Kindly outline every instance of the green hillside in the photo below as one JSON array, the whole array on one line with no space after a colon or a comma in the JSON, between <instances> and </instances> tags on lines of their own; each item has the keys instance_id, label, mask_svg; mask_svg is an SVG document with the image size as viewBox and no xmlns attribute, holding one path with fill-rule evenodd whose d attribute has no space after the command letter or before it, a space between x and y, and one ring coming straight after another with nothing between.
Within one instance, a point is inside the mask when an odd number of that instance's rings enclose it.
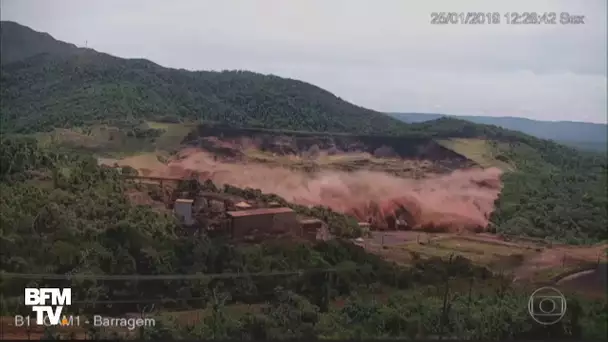
<instances>
[{"instance_id":1,"label":"green hillside","mask_svg":"<svg viewBox=\"0 0 608 342\"><path fill-rule=\"evenodd\" d=\"M170 340L174 338L291 339L332 337L337 339L372 338L436 338L442 336L501 341L505 337L547 339L579 338L599 339L605 335L606 300L587 300L575 294L568 294L568 308L575 308L549 330L533 322L526 312L529 293L513 285L512 280L462 258L416 258L409 267L395 265L348 242L337 240L313 243L266 241L260 244L234 245L183 229L172 215L155 211L148 206L132 204L124 194L132 185L122 179L116 169L100 168L92 157L40 148L33 139L3 139L0 143L0 270L0 301L3 317L26 313L30 309L23 306L23 288L33 281L19 274L70 275L67 280L35 279L38 287L69 286L76 300L69 310L85 318L94 314L117 318L128 312L140 312L143 306L139 301L155 304L155 312L146 315L156 319L156 326L138 330L153 340ZM90 339L117 338L110 329L89 329ZM256 190L230 188L244 195L259 196ZM122 277L108 281L86 278L91 275ZM49 327L44 337L57 339L58 330ZM183 317L173 321L166 317Z\"/></svg>"},{"instance_id":2,"label":"green hillside","mask_svg":"<svg viewBox=\"0 0 608 342\"><path fill-rule=\"evenodd\" d=\"M519 131L536 137L542 139L550 139L569 146L591 151L601 151L606 152L608 145L608 126L605 124L565 121L557 121L559 122L533 120L525 118L509 117L469 116L464 116L448 115L429 113L389 113L389 115L405 122L410 123L417 123L434 120L445 117L464 120L479 124L494 125L507 129Z\"/></svg>"},{"instance_id":3,"label":"green hillside","mask_svg":"<svg viewBox=\"0 0 608 342\"><path fill-rule=\"evenodd\" d=\"M300 81L243 71L208 72L168 69L143 59L123 59L87 49L78 49L64 42L49 43L50 36L13 23L10 30L2 29L2 39L7 41L46 42L37 50L26 44L8 44L1 53L24 58L2 65L0 101L1 128L3 132L28 133L52 130L61 127L75 127L77 134L66 133L92 145L97 144L88 126L104 123L116 129L95 136L108 135L115 146L149 146L175 145L175 138L165 132L148 127L141 122L152 120L167 122L213 122L234 127L253 127L270 129L327 132L404 137L404 144L416 137L436 139L447 146L463 146L448 143L452 139L478 139L484 151L471 150L468 157L485 165L506 165L513 170L504 176L505 187L493 219L499 232L529 235L578 243L585 243L608 239L606 185L606 157L583 152L518 132L451 118L408 124L378 112L353 105L320 88ZM31 54L41 49L43 54Z\"/></svg>"},{"instance_id":4,"label":"green hillside","mask_svg":"<svg viewBox=\"0 0 608 342\"><path fill-rule=\"evenodd\" d=\"M318 87L299 81L244 71L194 72L165 68L146 60L124 59L86 49L64 50L60 54L52 52L29 57L3 65L1 78L2 126L3 131L27 132L79 125L95 121L123 121L141 118L158 119L169 116L183 120L205 120L226 123L231 125L321 131L333 131L367 133L378 132L387 133L405 124L386 115L353 105ZM28 46L13 44L2 48L2 56L28 56ZM28 28L17 29L11 25L11 30L2 29L2 40L19 40L21 36L32 33Z\"/></svg>"},{"instance_id":5,"label":"green hillside","mask_svg":"<svg viewBox=\"0 0 608 342\"><path fill-rule=\"evenodd\" d=\"M58 41L47 33L38 32L13 22L3 21L0 24L0 49L2 52L1 64L6 64L21 60L36 55L43 53L47 53L55 55L67 55L75 52L79 49L75 45Z\"/></svg>"}]
</instances>

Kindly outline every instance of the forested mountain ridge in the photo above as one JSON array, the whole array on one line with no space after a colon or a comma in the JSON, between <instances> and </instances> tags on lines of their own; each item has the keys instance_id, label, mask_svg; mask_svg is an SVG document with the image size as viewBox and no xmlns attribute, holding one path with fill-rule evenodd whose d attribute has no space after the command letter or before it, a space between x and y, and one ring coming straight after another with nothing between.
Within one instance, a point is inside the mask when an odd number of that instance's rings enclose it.
<instances>
[{"instance_id":1,"label":"forested mountain ridge","mask_svg":"<svg viewBox=\"0 0 608 342\"><path fill-rule=\"evenodd\" d=\"M51 49L44 49L42 54L31 55L32 48L25 44L11 44L2 49L2 56L13 62L3 65L1 80L3 86L1 94L4 131L27 132L84 124L88 122L142 118L160 118L167 115L186 120L216 121L239 126L362 133L387 133L406 125L384 114L353 105L320 88L301 81L243 71L225 71L221 72L199 71L195 72L166 68L143 59L124 59L86 49ZM17 40L13 35L21 30L2 30L2 40L12 41ZM26 57L15 61L15 56Z\"/></svg>"},{"instance_id":2,"label":"forested mountain ridge","mask_svg":"<svg viewBox=\"0 0 608 342\"><path fill-rule=\"evenodd\" d=\"M351 104L323 89L301 81L245 71L191 71L166 68L144 59L125 59L55 40L49 34L37 32L13 22L2 22L2 60L7 63L2 66L0 98L1 131L24 133L103 122L135 121L139 119L150 119L218 122L235 126L325 132L339 132L359 134L401 134L443 137L479 137L502 140L530 140L526 135L492 126L465 124L456 119L408 124L384 114Z\"/></svg>"},{"instance_id":3,"label":"forested mountain ridge","mask_svg":"<svg viewBox=\"0 0 608 342\"><path fill-rule=\"evenodd\" d=\"M75 45L59 41L55 39L47 33L38 32L14 22L8 21L2 21L0 24L0 38L1 63L6 64L24 59L42 53L48 53L56 55L67 55L79 51Z\"/></svg>"}]
</instances>

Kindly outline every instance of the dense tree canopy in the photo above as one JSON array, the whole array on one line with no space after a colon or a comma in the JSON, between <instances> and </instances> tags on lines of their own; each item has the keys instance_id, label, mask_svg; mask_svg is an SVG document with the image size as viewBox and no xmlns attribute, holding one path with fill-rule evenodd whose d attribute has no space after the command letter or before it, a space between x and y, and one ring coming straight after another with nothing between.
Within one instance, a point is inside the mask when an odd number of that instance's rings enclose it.
<instances>
[{"instance_id":1,"label":"dense tree canopy","mask_svg":"<svg viewBox=\"0 0 608 342\"><path fill-rule=\"evenodd\" d=\"M386 115L356 106L342 100L327 91L300 81L243 71L205 72L193 72L165 68L146 60L135 60L123 59L85 49L73 55L59 56L52 54L37 55L21 61L4 65L1 76L2 90L0 94L2 102L3 131L27 132L81 125L92 122L116 120L122 121L140 118L158 118L169 115L185 120L209 120L240 126L362 133L387 132L405 124Z\"/></svg>"},{"instance_id":2,"label":"dense tree canopy","mask_svg":"<svg viewBox=\"0 0 608 342\"><path fill-rule=\"evenodd\" d=\"M162 310L175 310L208 307L209 314L194 326L175 325L165 320L152 329L147 329L143 337L154 339L173 338L291 338L314 337L352 338L363 337L408 337L431 338L439 336L467 337L494 340L519 337L599 337L605 330L606 302L589 303L572 298L570 305L581 309L568 315L559 325L548 328L534 324L525 313L525 296L509 285L510 281L460 257L449 261L438 259L419 259L409 268L404 268L367 253L359 247L339 240L315 244L266 242L258 245L234 245L202 235L193 235L182 229L173 217L130 203L123 194L127 185L115 169L100 168L91 157L58 153L39 148L33 140L2 140L0 152L3 163L13 159L12 167L2 167L0 187L0 271L12 273L47 273L70 275L67 280L37 280L33 283L21 278L2 277L0 281L0 299L4 313L23 313L22 290L26 284L40 286L72 286L77 300L99 301L110 300L115 304L92 304L75 308L80 314L101 313L112 315L137 310L132 298L158 299ZM80 279L79 275L94 274L133 275L251 273L310 269L287 276L140 281L134 280L109 281ZM261 310L237 316L225 312L234 302L261 306ZM229 188L229 192L260 196L256 190ZM387 291L395 293L386 301L371 300ZM472 285L475 280L475 291L460 290L462 282ZM336 300L346 300L345 304L336 306ZM99 336L110 332L96 331ZM318 270L335 269L330 273Z\"/></svg>"},{"instance_id":3,"label":"dense tree canopy","mask_svg":"<svg viewBox=\"0 0 608 342\"><path fill-rule=\"evenodd\" d=\"M100 168L92 157L40 148L34 139L1 139L0 148L0 272L69 274L65 281L0 277L0 306L4 314L23 312L21 293L26 285L72 285L76 298L93 302L76 308L84 314L95 312L113 315L138 310L133 298L158 300L163 310L209 307L212 312L194 327L165 324L145 332L147 338L296 338L317 337L340 338L399 337L423 338L452 337L498 340L508 338L606 337L606 300L589 303L572 298L567 318L552 327L536 326L525 313L525 296L509 285L510 281L462 258L417 260L407 268L390 263L342 240L314 244L265 242L257 245L240 245L183 230L172 215L133 204L124 196L128 186L115 169ZM512 131L450 119L408 125L377 112L352 105L326 91L300 81L242 71L196 72L164 68L146 60L127 60L72 46L57 47L51 37L40 38L35 33L26 40L40 43L38 47L12 53L10 63L3 64L0 76L0 130L5 133L29 133L61 127L85 126L92 123L133 123L143 119L219 122L233 126L347 133L435 139L459 137L488 139L500 160L513 164L516 170L504 176L505 186L492 219L498 232L527 235L583 243L607 239L606 159ZM356 221L327 209L299 207L254 189L227 187L219 190L250 198L281 201L303 214L326 219L337 236L356 236ZM78 275L139 275L246 273L302 270L288 276L211 278L145 281L129 279L114 281L83 279ZM264 306L261 311L237 317L226 314L226 308L238 302ZM132 129L130 136L137 138L157 137L161 131ZM476 281L475 292L462 293L454 283ZM368 298L387 291L395 294L383 302ZM4 25L1 39L19 48L20 39L5 40ZM116 301L113 305L96 303L105 300ZM224 300L218 304L218 293Z\"/></svg>"},{"instance_id":4,"label":"dense tree canopy","mask_svg":"<svg viewBox=\"0 0 608 342\"><path fill-rule=\"evenodd\" d=\"M501 232L519 235L521 234L575 243L585 243L608 240L608 219L607 176L606 161L604 157L581 153L559 145L548 143L537 146L515 142L497 146L498 150L517 164L517 170L502 177L505 185L500 198L498 208L493 217Z\"/></svg>"}]
</instances>

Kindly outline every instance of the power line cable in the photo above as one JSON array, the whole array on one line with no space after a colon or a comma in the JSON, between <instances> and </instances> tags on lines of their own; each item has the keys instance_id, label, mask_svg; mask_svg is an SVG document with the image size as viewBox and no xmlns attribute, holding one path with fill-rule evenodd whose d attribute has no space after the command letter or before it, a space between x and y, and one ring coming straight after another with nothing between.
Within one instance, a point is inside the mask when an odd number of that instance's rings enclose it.
<instances>
[{"instance_id":1,"label":"power line cable","mask_svg":"<svg viewBox=\"0 0 608 342\"><path fill-rule=\"evenodd\" d=\"M203 274L176 274L154 275L143 275L139 274L127 275L84 274L53 274L31 273L22 273L0 272L0 279L4 278L11 279L35 279L58 280L87 279L85 280L106 280L110 281L133 280L143 281L166 280L193 280L216 279L244 278L253 277L283 276L296 275L301 275L313 273L334 273L344 271L369 270L372 267L370 265L352 267L303 269L305 270L285 271L261 272L251 273L229 272L225 273Z\"/></svg>"},{"instance_id":2,"label":"power line cable","mask_svg":"<svg viewBox=\"0 0 608 342\"><path fill-rule=\"evenodd\" d=\"M160 303L170 303L182 301L194 301L203 300L207 301L211 300L214 296L208 295L206 296L178 297L153 298L137 299L125 299L103 300L96 300L92 299L86 300L73 300L71 304L97 304L101 305L108 304L137 304ZM254 294L260 296L272 295L277 292L273 291L264 291Z\"/></svg>"}]
</instances>

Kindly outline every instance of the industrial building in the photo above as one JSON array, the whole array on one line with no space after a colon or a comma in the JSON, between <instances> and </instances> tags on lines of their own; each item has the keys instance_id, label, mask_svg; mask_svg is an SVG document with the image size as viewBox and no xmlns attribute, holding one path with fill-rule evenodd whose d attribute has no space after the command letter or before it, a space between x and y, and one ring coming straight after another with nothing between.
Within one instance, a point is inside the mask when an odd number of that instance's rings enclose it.
<instances>
[{"instance_id":1,"label":"industrial building","mask_svg":"<svg viewBox=\"0 0 608 342\"><path fill-rule=\"evenodd\" d=\"M238 240L256 238L260 238L264 236L272 236L297 233L299 226L296 218L296 214L291 208L260 208L256 209L235 211L230 211L226 213L230 220L230 233L233 239Z\"/></svg>"},{"instance_id":2,"label":"industrial building","mask_svg":"<svg viewBox=\"0 0 608 342\"><path fill-rule=\"evenodd\" d=\"M174 206L174 211L176 215L185 225L189 226L195 223L192 213L193 200L189 199L176 199Z\"/></svg>"},{"instance_id":3,"label":"industrial building","mask_svg":"<svg viewBox=\"0 0 608 342\"><path fill-rule=\"evenodd\" d=\"M206 229L209 233L222 235L226 234L236 241L253 241L286 237L299 237L310 241L321 240L327 240L331 237L326 222L315 218L299 216L291 209L286 207L264 208L251 209L252 205L244 201L234 204L228 196L214 193L196 197L196 200L181 198L176 199L173 207L175 215L185 226ZM213 210L212 202L223 207L218 211ZM230 211L224 211L228 208L234 209ZM213 216L215 211L218 216Z\"/></svg>"},{"instance_id":4,"label":"industrial building","mask_svg":"<svg viewBox=\"0 0 608 342\"><path fill-rule=\"evenodd\" d=\"M196 206L200 208L206 206L208 210L221 212L229 210L236 208L235 207L234 203L241 202L239 203L241 206L248 205L245 203L240 201L240 198L230 195L211 192L198 192L195 196L197 203L201 204Z\"/></svg>"},{"instance_id":5,"label":"industrial building","mask_svg":"<svg viewBox=\"0 0 608 342\"><path fill-rule=\"evenodd\" d=\"M324 241L329 239L329 231L327 225L321 220L315 218L303 217L298 217L298 223L300 227L300 236L308 240L324 240Z\"/></svg>"},{"instance_id":6,"label":"industrial building","mask_svg":"<svg viewBox=\"0 0 608 342\"><path fill-rule=\"evenodd\" d=\"M299 226L294 213L290 208L256 208L256 203L251 203L237 196L212 192L198 192L195 194L180 194L184 197L175 199L173 206L175 214L185 226L193 227L197 230L203 229L214 235L222 235L226 234L237 240L249 240L264 236L271 238L283 234L298 233ZM185 199L185 195L189 195L192 199Z\"/></svg>"},{"instance_id":7,"label":"industrial building","mask_svg":"<svg viewBox=\"0 0 608 342\"><path fill-rule=\"evenodd\" d=\"M206 232L212 236L229 236L236 241L260 241L265 239L288 238L303 238L307 240L326 240L330 238L329 230L326 223L316 218L298 216L291 208L283 207L281 203L277 202L264 203L246 199L232 194L212 191L205 191L195 186L185 187L183 181L191 182L191 180L168 178L136 176L130 176L135 182L154 181L166 182L167 187L161 187L162 195L168 209L172 209L175 215L182 223L188 233Z\"/></svg>"}]
</instances>

